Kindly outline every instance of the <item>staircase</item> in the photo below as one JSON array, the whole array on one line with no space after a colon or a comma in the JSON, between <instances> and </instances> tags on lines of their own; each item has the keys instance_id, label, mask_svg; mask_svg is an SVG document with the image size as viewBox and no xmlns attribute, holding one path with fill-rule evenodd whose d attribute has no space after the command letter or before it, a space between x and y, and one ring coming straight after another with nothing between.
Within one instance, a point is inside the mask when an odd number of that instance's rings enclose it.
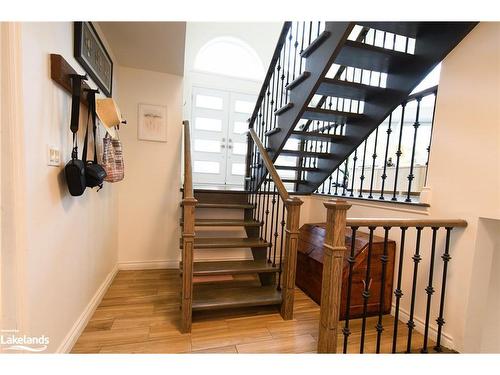
<instances>
[{"instance_id":1,"label":"staircase","mask_svg":"<svg viewBox=\"0 0 500 375\"><path fill-rule=\"evenodd\" d=\"M304 195L314 192L331 174L411 92L420 82L477 24L470 22L307 22L285 22L249 124L246 181L244 191L193 190L192 180L189 124L184 122L184 183L182 207L182 263L182 332L191 332L192 312L240 307L279 305L283 319L292 319L301 199L290 197L289 190ZM231 254L246 248L248 260L235 260ZM208 261L208 252L223 249L219 261ZM241 283L241 276L253 276L246 281ZM210 282L199 282L211 276Z\"/></svg>"},{"instance_id":2,"label":"staircase","mask_svg":"<svg viewBox=\"0 0 500 375\"><path fill-rule=\"evenodd\" d=\"M477 24L472 22L336 22L316 23L286 22L284 26L253 114L250 120L250 127L255 129L276 167L287 180L290 188L300 193L309 194L316 190L331 174L413 90L427 75L472 29ZM263 182L267 173L258 159L250 168L259 169L253 175L257 187Z\"/></svg>"},{"instance_id":3,"label":"staircase","mask_svg":"<svg viewBox=\"0 0 500 375\"><path fill-rule=\"evenodd\" d=\"M184 160L185 174L182 205L183 211L180 223L183 232L180 246L182 253L182 261L180 265L182 276L182 332L190 332L193 312L198 311L272 305L280 305L283 319L291 319L293 311L293 291L295 283L295 263L297 247L299 207L302 202L298 199L290 199L269 159L265 157L271 171L270 178L265 183L267 190L248 191L197 189L193 190L190 155L189 122L184 122L185 147ZM223 260L214 261L214 251L218 252L215 257ZM260 143L260 149L264 151L264 147ZM272 183L276 188L270 190Z\"/></svg>"}]
</instances>

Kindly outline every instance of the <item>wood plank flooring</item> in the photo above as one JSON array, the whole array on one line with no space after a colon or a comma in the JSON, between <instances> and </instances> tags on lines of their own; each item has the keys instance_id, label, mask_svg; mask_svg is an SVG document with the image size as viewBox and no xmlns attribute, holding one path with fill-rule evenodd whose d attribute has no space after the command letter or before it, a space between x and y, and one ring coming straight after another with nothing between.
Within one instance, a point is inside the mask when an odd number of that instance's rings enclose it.
<instances>
[{"instance_id":1,"label":"wood plank flooring","mask_svg":"<svg viewBox=\"0 0 500 375\"><path fill-rule=\"evenodd\" d=\"M318 305L297 288L294 320L283 321L276 306L230 310L197 312L194 316L191 335L179 333L180 317L180 276L178 270L145 270L143 271L120 271L117 275L85 329L73 348L71 353L315 353L317 345L319 310ZM375 353L376 337L375 325L377 317L368 318L365 342L365 353ZM359 353L361 323L360 319L351 321L351 335L349 341L348 353ZM382 336L382 352L391 352L393 317L388 315L383 318L386 329ZM404 351L406 347L406 326L400 322L398 342L398 351ZM413 349L418 350L422 345L423 337L417 331L413 336ZM339 351L341 351L343 336L339 335ZM243 277L235 283L246 282Z\"/></svg>"}]
</instances>

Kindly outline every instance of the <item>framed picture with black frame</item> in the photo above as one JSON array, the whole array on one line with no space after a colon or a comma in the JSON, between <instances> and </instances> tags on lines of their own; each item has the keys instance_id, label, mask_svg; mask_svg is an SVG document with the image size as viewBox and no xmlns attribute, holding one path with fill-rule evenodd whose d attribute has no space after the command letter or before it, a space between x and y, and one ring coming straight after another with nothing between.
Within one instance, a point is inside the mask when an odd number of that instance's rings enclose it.
<instances>
[{"instance_id":1,"label":"framed picture with black frame","mask_svg":"<svg viewBox=\"0 0 500 375\"><path fill-rule=\"evenodd\" d=\"M104 94L108 97L112 97L113 69L113 62L91 22L74 22L74 56L88 74Z\"/></svg>"}]
</instances>

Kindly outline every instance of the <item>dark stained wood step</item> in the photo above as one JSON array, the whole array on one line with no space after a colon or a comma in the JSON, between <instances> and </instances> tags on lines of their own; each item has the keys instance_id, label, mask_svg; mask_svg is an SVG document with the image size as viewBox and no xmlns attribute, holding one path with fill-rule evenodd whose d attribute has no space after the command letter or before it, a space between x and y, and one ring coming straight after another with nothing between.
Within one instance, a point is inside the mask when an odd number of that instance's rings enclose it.
<instances>
[{"instance_id":1,"label":"dark stained wood step","mask_svg":"<svg viewBox=\"0 0 500 375\"><path fill-rule=\"evenodd\" d=\"M201 208L206 209L204 208L211 209L251 209L255 207L251 204L240 204L220 203L198 203L195 208Z\"/></svg>"},{"instance_id":2,"label":"dark stained wood step","mask_svg":"<svg viewBox=\"0 0 500 375\"><path fill-rule=\"evenodd\" d=\"M292 89L299 85L299 84L308 78L311 74L310 72L306 71L305 71L302 73L291 82L287 85L284 87L288 90L290 90Z\"/></svg>"},{"instance_id":3,"label":"dark stained wood step","mask_svg":"<svg viewBox=\"0 0 500 375\"><path fill-rule=\"evenodd\" d=\"M274 114L274 115L279 116L286 112L287 111L294 107L294 104L290 102L275 111Z\"/></svg>"},{"instance_id":4,"label":"dark stained wood step","mask_svg":"<svg viewBox=\"0 0 500 375\"><path fill-rule=\"evenodd\" d=\"M328 31L323 31L313 42L300 53L301 58L306 58L312 54L322 43L328 39L331 33Z\"/></svg>"},{"instance_id":5,"label":"dark stained wood step","mask_svg":"<svg viewBox=\"0 0 500 375\"><path fill-rule=\"evenodd\" d=\"M284 183L305 183L303 184L307 183L307 181L303 181L296 179L283 178L280 180ZM273 181L272 179L266 179L266 181L270 182L274 182Z\"/></svg>"},{"instance_id":6,"label":"dark stained wood step","mask_svg":"<svg viewBox=\"0 0 500 375\"><path fill-rule=\"evenodd\" d=\"M321 95L344 98L364 101L377 95L387 95L391 90L379 87L353 82L330 78L324 78L321 83L316 93Z\"/></svg>"},{"instance_id":7,"label":"dark stained wood step","mask_svg":"<svg viewBox=\"0 0 500 375\"><path fill-rule=\"evenodd\" d=\"M194 249L205 249L228 248L266 248L271 246L270 243L263 240L252 238L233 238L225 237L221 238L217 237L195 237L194 242ZM180 248L184 247L183 246L181 238L180 244Z\"/></svg>"},{"instance_id":8,"label":"dark stained wood step","mask_svg":"<svg viewBox=\"0 0 500 375\"><path fill-rule=\"evenodd\" d=\"M335 121L340 123L348 121L349 119L353 119L362 118L364 114L360 114L348 112L338 111L320 108L308 107L302 115L302 119L315 120L333 122Z\"/></svg>"},{"instance_id":9,"label":"dark stained wood step","mask_svg":"<svg viewBox=\"0 0 500 375\"><path fill-rule=\"evenodd\" d=\"M386 49L379 47L373 46L359 42L347 40L344 44L335 60L336 64L352 67L387 73L391 71L391 69L415 63L416 60L420 60L416 56L397 51Z\"/></svg>"},{"instance_id":10,"label":"dark stained wood step","mask_svg":"<svg viewBox=\"0 0 500 375\"><path fill-rule=\"evenodd\" d=\"M288 155L288 156L307 157L315 157L325 159L331 159L335 158L335 155L330 153L322 153L310 151L292 150L287 150L285 149L281 151L281 154Z\"/></svg>"},{"instance_id":11,"label":"dark stained wood step","mask_svg":"<svg viewBox=\"0 0 500 375\"><path fill-rule=\"evenodd\" d=\"M338 141L343 140L346 138L344 135L334 134L323 133L314 131L309 132L303 131L292 131L291 135L289 136L292 138L304 140L323 141Z\"/></svg>"},{"instance_id":12,"label":"dark stained wood step","mask_svg":"<svg viewBox=\"0 0 500 375\"><path fill-rule=\"evenodd\" d=\"M195 219L195 226L214 226L219 227L226 226L239 227L237 226L246 227L257 227L262 225L259 221L251 220L224 219ZM181 220L181 226L183 223Z\"/></svg>"},{"instance_id":13,"label":"dark stained wood step","mask_svg":"<svg viewBox=\"0 0 500 375\"><path fill-rule=\"evenodd\" d=\"M287 170L300 171L315 172L320 170L317 168L308 167L298 166L289 166L275 165L275 168L278 170Z\"/></svg>"},{"instance_id":14,"label":"dark stained wood step","mask_svg":"<svg viewBox=\"0 0 500 375\"><path fill-rule=\"evenodd\" d=\"M276 286L260 286L224 288L214 288L210 285L195 284L193 290L193 298L192 307L193 311L211 310L232 308L256 306L277 305L281 303L281 293L276 290Z\"/></svg>"},{"instance_id":15,"label":"dark stained wood step","mask_svg":"<svg viewBox=\"0 0 500 375\"><path fill-rule=\"evenodd\" d=\"M261 273L272 273L279 272L279 266L274 266L265 259L263 260L254 260L232 261L220 261L198 262L194 262L194 266L193 272L195 276L224 275L244 274Z\"/></svg>"},{"instance_id":16,"label":"dark stained wood step","mask_svg":"<svg viewBox=\"0 0 500 375\"><path fill-rule=\"evenodd\" d=\"M404 36L414 38L418 36L419 31L423 25L430 24L430 22L356 22L358 25L374 29Z\"/></svg>"}]
</instances>

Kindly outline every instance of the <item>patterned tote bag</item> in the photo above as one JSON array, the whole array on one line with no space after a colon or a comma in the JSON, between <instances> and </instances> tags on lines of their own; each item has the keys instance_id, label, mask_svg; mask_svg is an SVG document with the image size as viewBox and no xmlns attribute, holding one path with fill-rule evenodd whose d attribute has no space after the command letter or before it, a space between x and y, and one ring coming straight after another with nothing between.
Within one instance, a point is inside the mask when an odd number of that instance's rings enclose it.
<instances>
[{"instance_id":1,"label":"patterned tote bag","mask_svg":"<svg viewBox=\"0 0 500 375\"><path fill-rule=\"evenodd\" d=\"M121 181L124 177L124 164L123 159L122 146L121 142L118 138L113 140L107 131L103 141L103 166L107 174L105 181L112 183Z\"/></svg>"}]
</instances>

